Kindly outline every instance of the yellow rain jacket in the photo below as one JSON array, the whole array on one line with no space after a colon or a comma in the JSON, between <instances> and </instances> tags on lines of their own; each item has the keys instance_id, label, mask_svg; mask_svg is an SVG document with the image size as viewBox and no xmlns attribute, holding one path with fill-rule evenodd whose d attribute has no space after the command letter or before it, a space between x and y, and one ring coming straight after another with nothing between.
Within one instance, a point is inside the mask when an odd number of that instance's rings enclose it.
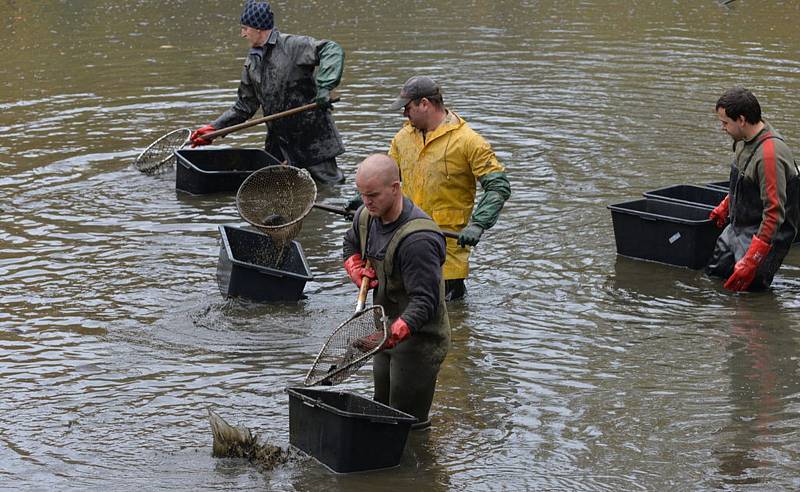
<instances>
[{"instance_id":1,"label":"yellow rain jacket","mask_svg":"<svg viewBox=\"0 0 800 492\"><path fill-rule=\"evenodd\" d=\"M421 131L413 127L408 121L392 140L389 155L399 164L404 194L431 217L442 230L458 232L466 226L471 217L476 195L476 183L479 178L490 173L505 172L504 166L499 163L490 145L462 119L455 113L448 111L444 122L433 131L428 133L424 139ZM466 278L468 274L470 248L459 248L455 239L447 238L447 254L443 272L445 280Z\"/></svg>"}]
</instances>

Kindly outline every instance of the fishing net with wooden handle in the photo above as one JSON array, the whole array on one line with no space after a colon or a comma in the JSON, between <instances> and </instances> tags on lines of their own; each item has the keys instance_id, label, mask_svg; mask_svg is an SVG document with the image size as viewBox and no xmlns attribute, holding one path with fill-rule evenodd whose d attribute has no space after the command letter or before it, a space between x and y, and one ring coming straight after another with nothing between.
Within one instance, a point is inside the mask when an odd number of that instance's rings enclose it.
<instances>
[{"instance_id":1,"label":"fishing net with wooden handle","mask_svg":"<svg viewBox=\"0 0 800 492\"><path fill-rule=\"evenodd\" d=\"M321 384L332 385L341 383L369 361L372 356L379 351L388 338L389 334L388 321L382 306L376 305L357 312L348 320L337 327L330 336L321 349L307 375L304 382L304 386L312 386Z\"/></svg>"},{"instance_id":2,"label":"fishing net with wooden handle","mask_svg":"<svg viewBox=\"0 0 800 492\"><path fill-rule=\"evenodd\" d=\"M270 236L278 253L273 262L276 266L280 266L284 258L284 250L300 231L303 219L313 207L317 191L315 182L306 170L286 165L274 165L262 168L249 175L242 183L237 193L236 202L240 216L249 223Z\"/></svg>"},{"instance_id":3,"label":"fishing net with wooden handle","mask_svg":"<svg viewBox=\"0 0 800 492\"><path fill-rule=\"evenodd\" d=\"M183 148L188 144L191 133L189 129L184 128L172 131L160 137L144 150L135 160L134 165L138 170L146 174L155 174L160 173L170 168L175 161L175 151Z\"/></svg>"}]
</instances>

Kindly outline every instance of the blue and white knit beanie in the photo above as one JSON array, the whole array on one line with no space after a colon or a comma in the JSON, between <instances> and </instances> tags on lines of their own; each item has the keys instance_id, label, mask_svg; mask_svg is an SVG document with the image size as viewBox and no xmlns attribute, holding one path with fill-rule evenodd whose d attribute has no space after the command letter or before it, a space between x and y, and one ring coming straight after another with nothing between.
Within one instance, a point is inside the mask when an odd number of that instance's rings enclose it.
<instances>
[{"instance_id":1,"label":"blue and white knit beanie","mask_svg":"<svg viewBox=\"0 0 800 492\"><path fill-rule=\"evenodd\" d=\"M274 24L274 17L269 2L259 2L252 0L248 0L245 5L241 15L240 24L261 30L269 30L273 28Z\"/></svg>"}]
</instances>

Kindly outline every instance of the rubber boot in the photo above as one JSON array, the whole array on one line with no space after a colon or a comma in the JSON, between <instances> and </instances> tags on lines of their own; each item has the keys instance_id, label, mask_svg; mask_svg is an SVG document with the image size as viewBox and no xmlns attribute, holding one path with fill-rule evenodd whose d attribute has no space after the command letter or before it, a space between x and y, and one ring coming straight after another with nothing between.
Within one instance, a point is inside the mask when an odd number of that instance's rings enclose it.
<instances>
[{"instance_id":1,"label":"rubber boot","mask_svg":"<svg viewBox=\"0 0 800 492\"><path fill-rule=\"evenodd\" d=\"M312 165L306 168L314 180L319 184L339 184L345 182L345 177L337 165L335 158Z\"/></svg>"},{"instance_id":2,"label":"rubber boot","mask_svg":"<svg viewBox=\"0 0 800 492\"><path fill-rule=\"evenodd\" d=\"M445 280L445 301L448 302L457 300L461 299L465 296L466 290L465 283L464 279L452 279L448 280Z\"/></svg>"},{"instance_id":3,"label":"rubber boot","mask_svg":"<svg viewBox=\"0 0 800 492\"><path fill-rule=\"evenodd\" d=\"M405 341L398 344L395 348L378 352L373 359L373 375L375 387L374 400L383 403L417 418L416 426L421 429L430 425L429 411L431 406L441 363L447 353L447 343L442 340L417 335L413 335Z\"/></svg>"}]
</instances>

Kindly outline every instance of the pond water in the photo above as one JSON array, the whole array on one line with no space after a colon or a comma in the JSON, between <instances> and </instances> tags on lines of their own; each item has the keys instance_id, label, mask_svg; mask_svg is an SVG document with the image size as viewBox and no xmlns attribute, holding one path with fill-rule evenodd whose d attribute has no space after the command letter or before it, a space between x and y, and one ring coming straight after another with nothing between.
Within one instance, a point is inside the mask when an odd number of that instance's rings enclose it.
<instances>
[{"instance_id":1,"label":"pond water","mask_svg":"<svg viewBox=\"0 0 800 492\"><path fill-rule=\"evenodd\" d=\"M674 184L699 184L726 179L731 146L712 112L717 98L729 86L744 84L759 96L766 118L800 151L798 2L613 0L419 1L273 1L279 30L339 41L348 54L335 117L348 150L340 159L348 183L320 190L320 201L339 205L353 194L353 172L361 158L385 150L404 118L386 108L408 76L430 74L444 86L445 102L491 142L511 178L513 194L497 224L476 247L466 300L449 305L454 341L439 379L431 431L411 434L399 468L365 474L335 475L311 459L297 460L264 474L243 461L213 459L206 408L253 429L271 444L288 445L288 386L298 385L330 330L352 313L356 294L341 268L341 239L348 224L338 216L314 209L298 235L314 277L297 304L257 304L222 298L216 280L221 224L241 224L232 193L192 197L175 191L175 173L146 177L131 166L136 154L167 130L204 125L232 104L246 46L237 34L241 1L0 1L0 337L0 485L13 489L394 490L795 490L800 488L800 299L800 252L791 251L768 293L733 295L701 272L618 257L608 205L636 198L646 191ZM221 145L258 148L264 140L258 127L227 136ZM366 368L343 388L369 397L373 384Z\"/></svg>"}]
</instances>

